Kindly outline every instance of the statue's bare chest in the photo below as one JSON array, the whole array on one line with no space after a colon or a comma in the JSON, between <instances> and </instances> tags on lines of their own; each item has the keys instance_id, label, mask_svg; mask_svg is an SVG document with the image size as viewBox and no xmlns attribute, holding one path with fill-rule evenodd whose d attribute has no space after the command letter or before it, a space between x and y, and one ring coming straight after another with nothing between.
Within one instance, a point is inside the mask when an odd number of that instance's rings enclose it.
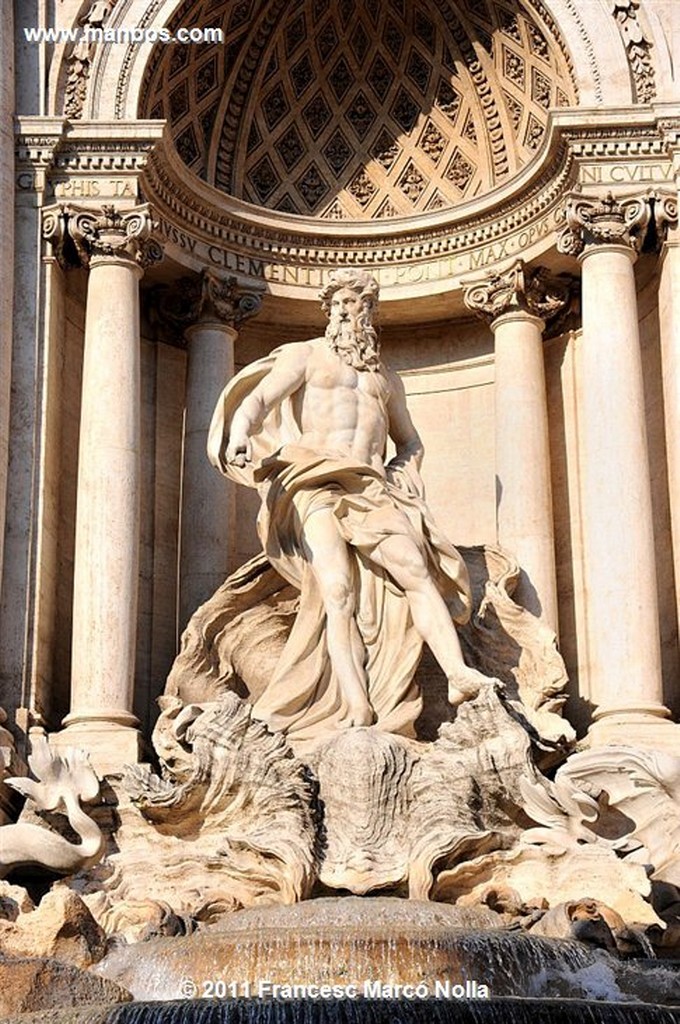
<instances>
[{"instance_id":1,"label":"statue's bare chest","mask_svg":"<svg viewBox=\"0 0 680 1024\"><path fill-rule=\"evenodd\" d=\"M334 353L315 353L310 362L307 373L307 384L310 388L333 392L337 394L344 393L346 397L355 396L356 400L375 399L381 402L387 401L389 394L389 388L383 373L355 369L333 354Z\"/></svg>"}]
</instances>

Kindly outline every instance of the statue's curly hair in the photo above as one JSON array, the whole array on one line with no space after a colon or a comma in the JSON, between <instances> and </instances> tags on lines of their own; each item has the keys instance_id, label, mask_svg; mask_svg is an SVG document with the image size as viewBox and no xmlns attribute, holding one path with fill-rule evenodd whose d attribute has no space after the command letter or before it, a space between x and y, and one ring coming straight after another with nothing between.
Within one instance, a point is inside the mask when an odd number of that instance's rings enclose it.
<instances>
[{"instance_id":1,"label":"statue's curly hair","mask_svg":"<svg viewBox=\"0 0 680 1024\"><path fill-rule=\"evenodd\" d=\"M319 294L323 311L328 315L330 311L330 305L333 294L343 288L349 288L358 293L363 303L364 308L373 312L377 305L379 294L379 284L375 277L365 271L361 271L350 268L342 268L331 272L327 283Z\"/></svg>"}]
</instances>

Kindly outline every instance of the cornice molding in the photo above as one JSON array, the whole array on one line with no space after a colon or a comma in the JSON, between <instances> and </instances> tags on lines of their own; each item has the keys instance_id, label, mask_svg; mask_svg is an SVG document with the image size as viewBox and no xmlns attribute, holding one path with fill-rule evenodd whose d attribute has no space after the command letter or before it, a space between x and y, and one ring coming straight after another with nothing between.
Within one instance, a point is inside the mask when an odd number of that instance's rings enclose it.
<instances>
[{"instance_id":1,"label":"cornice molding","mask_svg":"<svg viewBox=\"0 0 680 1024\"><path fill-rule=\"evenodd\" d=\"M565 224L564 200L581 188L581 196L601 198L610 188L615 198L626 197L637 180L647 185L646 194L660 197L678 172L680 121L672 104L660 104L647 108L628 108L617 111L564 111L551 115L549 137L536 160L502 187L457 208L384 221L336 222L265 210L222 193L193 175L181 161L161 121L70 123L58 118L23 118L18 121L17 149L19 170L29 168L48 182L43 194L98 203L113 200L122 208L138 202L140 194L152 204L169 256L194 272L208 266L222 274L237 273L239 283L286 296L293 287L301 300L321 285L326 269L349 264L377 267L391 300L459 289L463 279L476 271L506 266L514 257L535 265L555 243ZM117 203L119 179L134 183L134 193L126 191L127 203ZM83 193L88 182L94 182L99 192ZM670 196L663 206L668 221Z\"/></svg>"}]
</instances>

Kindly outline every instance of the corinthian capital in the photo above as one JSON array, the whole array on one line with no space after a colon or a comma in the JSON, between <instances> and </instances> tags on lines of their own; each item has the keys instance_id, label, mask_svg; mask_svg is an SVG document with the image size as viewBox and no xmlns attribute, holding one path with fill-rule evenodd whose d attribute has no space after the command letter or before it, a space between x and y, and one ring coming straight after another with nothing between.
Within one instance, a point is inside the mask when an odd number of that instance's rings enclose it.
<instances>
[{"instance_id":1,"label":"corinthian capital","mask_svg":"<svg viewBox=\"0 0 680 1024\"><path fill-rule=\"evenodd\" d=\"M43 222L43 235L52 245L58 258L67 266L95 264L107 260L128 260L143 268L162 259L163 251L154 234L155 225L148 204L122 211L111 205L103 205L100 210L61 204L45 211Z\"/></svg>"},{"instance_id":2,"label":"corinthian capital","mask_svg":"<svg viewBox=\"0 0 680 1024\"><path fill-rule=\"evenodd\" d=\"M565 207L565 227L558 237L557 246L559 252L579 257L587 247L616 244L631 247L637 254L643 246L653 217L655 194L651 193L618 199L611 192L602 198L586 197L575 191L567 197Z\"/></svg>"},{"instance_id":3,"label":"corinthian capital","mask_svg":"<svg viewBox=\"0 0 680 1024\"><path fill-rule=\"evenodd\" d=\"M206 268L199 276L182 278L172 286L162 285L154 289L150 299L159 334L170 332L178 340L186 329L197 324L216 321L237 330L244 321L258 312L261 307L261 298L259 294L240 287L235 277L223 278Z\"/></svg>"},{"instance_id":4,"label":"corinthian capital","mask_svg":"<svg viewBox=\"0 0 680 1024\"><path fill-rule=\"evenodd\" d=\"M470 284L463 293L466 306L491 323L504 314L515 311L522 311L548 321L562 311L569 300L569 282L550 276L544 268L529 268L521 259L504 271L489 273L484 279Z\"/></svg>"}]
</instances>

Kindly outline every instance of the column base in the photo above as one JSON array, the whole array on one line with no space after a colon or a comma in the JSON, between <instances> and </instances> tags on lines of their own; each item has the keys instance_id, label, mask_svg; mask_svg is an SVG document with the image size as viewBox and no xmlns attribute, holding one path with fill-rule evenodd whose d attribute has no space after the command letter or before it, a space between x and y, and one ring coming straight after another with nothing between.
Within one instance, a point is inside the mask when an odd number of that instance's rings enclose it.
<instances>
[{"instance_id":1,"label":"column base","mask_svg":"<svg viewBox=\"0 0 680 1024\"><path fill-rule=\"evenodd\" d=\"M586 745L593 748L611 745L622 745L639 747L645 749L665 751L676 755L680 746L680 725L669 721L670 712L664 705L635 703L628 705L622 705L609 709L598 709L593 715L594 720L587 733Z\"/></svg>"},{"instance_id":2,"label":"column base","mask_svg":"<svg viewBox=\"0 0 680 1024\"><path fill-rule=\"evenodd\" d=\"M123 712L115 716L120 720L113 721L111 717L89 717L84 714L71 714L64 719L65 729L49 736L50 747L58 751L63 751L69 747L77 747L85 750L89 755L92 766L99 776L121 774L123 767L126 763L140 763L143 752L143 738L137 727L138 721L133 715Z\"/></svg>"}]
</instances>

